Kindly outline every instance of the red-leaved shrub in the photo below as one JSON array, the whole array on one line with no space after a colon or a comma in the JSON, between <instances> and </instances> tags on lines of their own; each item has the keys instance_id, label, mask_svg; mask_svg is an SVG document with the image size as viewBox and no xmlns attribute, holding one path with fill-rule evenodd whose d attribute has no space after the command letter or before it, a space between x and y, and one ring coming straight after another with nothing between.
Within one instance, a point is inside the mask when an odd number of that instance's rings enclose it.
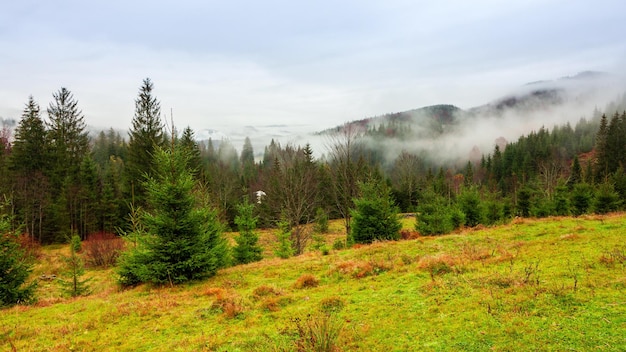
<instances>
[{"instance_id":1,"label":"red-leaved shrub","mask_svg":"<svg viewBox=\"0 0 626 352\"><path fill-rule=\"evenodd\" d=\"M98 232L89 235L85 241L83 241L82 246L83 251L87 259L88 264L95 267L107 267L115 265L117 259L124 247L124 241L119 237L113 234L104 232Z\"/></svg>"},{"instance_id":2,"label":"red-leaved shrub","mask_svg":"<svg viewBox=\"0 0 626 352\"><path fill-rule=\"evenodd\" d=\"M24 252L25 256L31 258L40 258L41 254L41 246L39 242L27 233L24 233L19 236L17 240L20 247Z\"/></svg>"}]
</instances>

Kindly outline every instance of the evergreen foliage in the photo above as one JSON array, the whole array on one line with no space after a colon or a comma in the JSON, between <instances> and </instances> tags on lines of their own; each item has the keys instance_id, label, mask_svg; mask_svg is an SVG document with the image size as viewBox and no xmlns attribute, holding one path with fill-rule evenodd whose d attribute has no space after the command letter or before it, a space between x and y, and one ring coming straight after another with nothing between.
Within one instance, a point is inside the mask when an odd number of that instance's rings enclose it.
<instances>
[{"instance_id":1,"label":"evergreen foliage","mask_svg":"<svg viewBox=\"0 0 626 352\"><path fill-rule=\"evenodd\" d=\"M615 192L613 184L606 182L599 185L594 197L593 202L593 208L596 213L601 214L605 214L617 210L620 203L619 195Z\"/></svg>"},{"instance_id":2,"label":"evergreen foliage","mask_svg":"<svg viewBox=\"0 0 626 352\"><path fill-rule=\"evenodd\" d=\"M470 188L464 190L461 194L457 200L460 209L464 214L465 221L465 225L469 227L474 227L483 222L484 213L479 193L476 188Z\"/></svg>"},{"instance_id":3,"label":"evergreen foliage","mask_svg":"<svg viewBox=\"0 0 626 352\"><path fill-rule=\"evenodd\" d=\"M132 127L129 133L129 139L126 163L125 164L126 186L125 190L128 202L135 202L138 206L145 207L147 203L145 184L144 180L152 174L154 155L157 148L165 146L165 139L161 117L161 110L160 105L153 93L154 86L150 78L145 78L141 87L138 98L135 101L135 113L132 122Z\"/></svg>"},{"instance_id":4,"label":"evergreen foliage","mask_svg":"<svg viewBox=\"0 0 626 352\"><path fill-rule=\"evenodd\" d=\"M141 215L141 220L145 229L145 234L139 233L136 246L131 248L122 258L119 271L121 284L126 286L146 282L156 284L175 284L214 275L219 267L224 265L227 252L226 244L221 235L221 227L217 220L215 213L204 207L198 208L192 190L194 186L193 178L187 167L189 156L182 148L170 150L159 148L155 150L155 173L145 184L149 209Z\"/></svg>"},{"instance_id":5,"label":"evergreen foliage","mask_svg":"<svg viewBox=\"0 0 626 352\"><path fill-rule=\"evenodd\" d=\"M354 200L355 207L351 213L353 222L349 239L351 243L370 243L374 241L397 240L400 238L399 230L401 229L401 225L398 215L398 209L391 196L390 189L383 183L379 181L370 181L359 184L360 196Z\"/></svg>"},{"instance_id":6,"label":"evergreen foliage","mask_svg":"<svg viewBox=\"0 0 626 352\"><path fill-rule=\"evenodd\" d=\"M254 205L249 202L247 198L245 198L242 204L237 205L238 214L235 218L235 223L237 226L239 234L235 239L237 244L233 249L233 255L235 264L245 264L261 260L263 250L258 244L258 236L255 232L258 217L254 216Z\"/></svg>"},{"instance_id":7,"label":"evergreen foliage","mask_svg":"<svg viewBox=\"0 0 626 352\"><path fill-rule=\"evenodd\" d=\"M27 283L26 282L32 270L31 258L26 257L24 250L20 246L17 240L17 233L11 230L11 226L10 219L3 213L4 209L4 204L0 209L0 308L17 304L24 304L32 302L34 297L35 282Z\"/></svg>"},{"instance_id":8,"label":"evergreen foliage","mask_svg":"<svg viewBox=\"0 0 626 352\"><path fill-rule=\"evenodd\" d=\"M446 198L431 191L426 191L422 198L423 198L418 207L418 211L416 215L417 221L414 228L422 235L439 235L448 233L454 230L450 206L447 203Z\"/></svg>"},{"instance_id":9,"label":"evergreen foliage","mask_svg":"<svg viewBox=\"0 0 626 352\"><path fill-rule=\"evenodd\" d=\"M87 284L92 280L90 279L82 279L85 273L83 260L77 253L80 249L80 238L77 236L73 236L70 245L70 256L64 258L67 268L65 275L68 280L61 280L61 283L65 289L66 292L72 297L87 295L92 291Z\"/></svg>"},{"instance_id":10,"label":"evergreen foliage","mask_svg":"<svg viewBox=\"0 0 626 352\"><path fill-rule=\"evenodd\" d=\"M319 207L316 209L314 223L315 221L314 228L315 232L319 234L323 234L328 233L329 229L329 220L327 212L323 210L323 208Z\"/></svg>"},{"instance_id":11,"label":"evergreen foliage","mask_svg":"<svg viewBox=\"0 0 626 352\"><path fill-rule=\"evenodd\" d=\"M572 212L574 216L579 216L587 213L592 203L593 193L593 189L589 184L585 183L580 183L575 185L571 195L571 200Z\"/></svg>"},{"instance_id":12,"label":"evergreen foliage","mask_svg":"<svg viewBox=\"0 0 626 352\"><path fill-rule=\"evenodd\" d=\"M277 242L276 247L274 251L275 255L283 259L286 259L293 256L295 253L291 240L292 231L288 221L283 218L278 223Z\"/></svg>"}]
</instances>

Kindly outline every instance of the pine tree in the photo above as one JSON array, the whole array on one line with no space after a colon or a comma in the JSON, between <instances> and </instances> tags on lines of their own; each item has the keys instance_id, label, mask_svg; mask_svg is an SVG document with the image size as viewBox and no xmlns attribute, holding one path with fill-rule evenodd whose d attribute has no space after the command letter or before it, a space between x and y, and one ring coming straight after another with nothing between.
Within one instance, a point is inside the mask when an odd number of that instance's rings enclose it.
<instances>
[{"instance_id":1,"label":"pine tree","mask_svg":"<svg viewBox=\"0 0 626 352\"><path fill-rule=\"evenodd\" d=\"M262 258L262 249L258 244L258 236L255 232L258 217L254 216L254 204L249 203L248 199L245 197L242 204L237 205L238 214L235 218L235 223L237 227L240 235L235 238L237 244L233 249L233 256L236 264L245 264L261 260Z\"/></svg>"},{"instance_id":2,"label":"pine tree","mask_svg":"<svg viewBox=\"0 0 626 352\"><path fill-rule=\"evenodd\" d=\"M161 112L160 105L153 93L153 84L149 78L145 78L141 87L138 98L135 101L135 113L132 122L132 127L129 133L129 139L127 155L125 166L126 183L125 194L128 201L142 207L146 205L146 191L144 187L144 180L152 174L154 155L156 148L165 146L165 138L163 128L161 121Z\"/></svg>"},{"instance_id":3,"label":"pine tree","mask_svg":"<svg viewBox=\"0 0 626 352\"><path fill-rule=\"evenodd\" d=\"M349 240L352 243L370 243L376 240L398 240L400 236L401 223L398 217L398 209L391 196L389 188L382 182L378 181L372 181L360 184L360 197L354 200L355 207L352 211L352 226Z\"/></svg>"},{"instance_id":4,"label":"pine tree","mask_svg":"<svg viewBox=\"0 0 626 352\"><path fill-rule=\"evenodd\" d=\"M221 226L217 220L215 213L204 207L198 208L196 205L197 201L192 192L194 185L193 177L187 168L189 156L182 148L167 150L157 148L154 155L155 173L145 184L149 211L145 212L141 218L147 234L138 238L136 246L122 256L119 272L121 285L133 285L143 282L158 284L175 284L214 275L219 267L224 266L227 247L221 235Z\"/></svg>"}]
</instances>

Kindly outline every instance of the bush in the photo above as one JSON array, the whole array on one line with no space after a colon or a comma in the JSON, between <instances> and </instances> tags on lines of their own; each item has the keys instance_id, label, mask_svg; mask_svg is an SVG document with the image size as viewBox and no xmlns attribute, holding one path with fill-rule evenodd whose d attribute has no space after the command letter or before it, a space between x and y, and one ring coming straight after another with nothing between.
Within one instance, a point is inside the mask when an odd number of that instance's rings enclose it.
<instances>
[{"instance_id":1,"label":"bush","mask_svg":"<svg viewBox=\"0 0 626 352\"><path fill-rule=\"evenodd\" d=\"M106 268L115 265L118 257L124 248L124 243L123 239L111 233L101 232L97 232L89 235L82 245L83 249L83 252L87 259L87 264L94 267L102 267Z\"/></svg>"},{"instance_id":2,"label":"bush","mask_svg":"<svg viewBox=\"0 0 626 352\"><path fill-rule=\"evenodd\" d=\"M22 233L17 239L19 246L24 252L24 256L32 259L36 259L41 257L41 244L35 239L27 233Z\"/></svg>"}]
</instances>

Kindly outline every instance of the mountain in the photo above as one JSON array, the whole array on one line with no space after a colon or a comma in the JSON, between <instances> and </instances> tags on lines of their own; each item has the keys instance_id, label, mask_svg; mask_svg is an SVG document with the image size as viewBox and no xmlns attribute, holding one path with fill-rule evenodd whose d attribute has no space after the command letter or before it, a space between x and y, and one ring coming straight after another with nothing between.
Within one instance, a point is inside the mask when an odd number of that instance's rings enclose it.
<instances>
[{"instance_id":1,"label":"mountain","mask_svg":"<svg viewBox=\"0 0 626 352\"><path fill-rule=\"evenodd\" d=\"M317 133L326 134L336 132L349 127L356 127L363 130L368 134L378 135L383 134L388 137L404 136L407 129L418 130L420 135L435 135L454 130L454 126L464 123L467 119L486 118L498 118L514 114L522 118L526 115L534 114L543 112L550 113L557 109L574 103L578 105L592 100L597 107L598 101L597 96L605 87L614 85L616 77L606 73L593 71L585 71L572 76L563 77L555 80L546 80L527 83L511 93L503 96L491 102L464 110L452 104L440 104L353 121ZM580 113L588 113L587 110Z\"/></svg>"}]
</instances>

